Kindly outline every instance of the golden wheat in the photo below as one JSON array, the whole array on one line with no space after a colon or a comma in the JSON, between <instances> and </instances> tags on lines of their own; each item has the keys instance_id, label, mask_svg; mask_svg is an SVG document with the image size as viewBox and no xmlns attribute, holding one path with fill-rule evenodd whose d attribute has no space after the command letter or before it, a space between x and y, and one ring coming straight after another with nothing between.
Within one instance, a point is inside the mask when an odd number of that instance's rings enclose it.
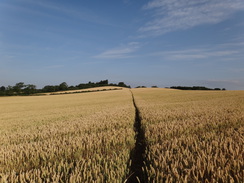
<instances>
[{"instance_id":1,"label":"golden wheat","mask_svg":"<svg viewBox=\"0 0 244 183\"><path fill-rule=\"evenodd\" d=\"M127 89L113 91L66 95L19 97L0 97L0 182L71 182L123 182L128 178L130 165L130 154L135 144L133 127L135 118L135 109L133 105L131 92ZM144 172L148 173L148 182L243 182L244 166L243 155L244 127L244 91L184 91L165 89L132 89L136 104L139 110L148 146L146 153Z\"/></svg>"},{"instance_id":2,"label":"golden wheat","mask_svg":"<svg viewBox=\"0 0 244 183\"><path fill-rule=\"evenodd\" d=\"M145 130L148 146L147 158L149 162L147 168L149 182L243 182L244 173L243 146L244 136L244 91L183 91L160 89L134 89L133 91L137 105L140 111L140 113Z\"/></svg>"},{"instance_id":3,"label":"golden wheat","mask_svg":"<svg viewBox=\"0 0 244 183\"><path fill-rule=\"evenodd\" d=\"M49 95L64 94L80 93L85 92L98 92L102 91L117 90L123 89L122 87L114 86L105 86L101 87L97 87L85 89L72 90L64 91L53 92L43 93L45 95Z\"/></svg>"},{"instance_id":4,"label":"golden wheat","mask_svg":"<svg viewBox=\"0 0 244 183\"><path fill-rule=\"evenodd\" d=\"M120 91L113 91L96 93L76 94L59 96L9 97L0 98L1 103L0 112L0 182L122 182L128 171L127 166L130 156L130 151L134 145L134 133L133 129L134 117L134 110L129 90L122 90Z\"/></svg>"}]
</instances>

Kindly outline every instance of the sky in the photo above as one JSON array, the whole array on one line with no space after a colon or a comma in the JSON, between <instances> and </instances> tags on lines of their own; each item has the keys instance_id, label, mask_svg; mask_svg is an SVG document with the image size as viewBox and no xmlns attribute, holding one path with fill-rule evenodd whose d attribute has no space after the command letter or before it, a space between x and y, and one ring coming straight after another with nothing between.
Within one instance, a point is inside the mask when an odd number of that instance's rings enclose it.
<instances>
[{"instance_id":1,"label":"sky","mask_svg":"<svg viewBox=\"0 0 244 183\"><path fill-rule=\"evenodd\" d=\"M27 84L36 84L38 89L48 85L57 85L65 81L69 86L91 81L96 82L107 79L111 82L116 83L122 81L133 87L141 85L149 87L156 85L160 87L168 87L177 85L186 86L204 86L212 88L225 88L229 90L244 90L244 0L106 0L102 1L96 0L0 0L0 86L14 85L19 82Z\"/></svg>"}]
</instances>

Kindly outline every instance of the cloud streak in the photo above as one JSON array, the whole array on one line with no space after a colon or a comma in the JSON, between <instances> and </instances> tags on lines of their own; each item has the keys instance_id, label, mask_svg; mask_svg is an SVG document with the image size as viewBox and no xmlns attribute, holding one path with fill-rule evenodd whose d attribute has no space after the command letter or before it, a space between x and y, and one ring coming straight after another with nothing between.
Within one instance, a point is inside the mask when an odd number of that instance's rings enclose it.
<instances>
[{"instance_id":1,"label":"cloud streak","mask_svg":"<svg viewBox=\"0 0 244 183\"><path fill-rule=\"evenodd\" d=\"M122 46L118 48L114 48L106 51L98 55L94 56L94 58L105 59L119 59L133 57L132 53L133 53L139 49L140 45L138 42L131 42L126 45L127 46Z\"/></svg>"},{"instance_id":2,"label":"cloud streak","mask_svg":"<svg viewBox=\"0 0 244 183\"><path fill-rule=\"evenodd\" d=\"M78 9L74 6L71 4L65 6L61 3L56 3L49 1L41 1L23 0L22 3L0 3L0 7L14 11L22 13L26 13L33 16L45 17L51 19L55 20L68 21L71 19L76 19L82 22L83 21L91 23L109 26L115 26L111 23L110 23L108 19L97 14L96 12L84 7ZM31 9L29 8L30 4L33 8Z\"/></svg>"},{"instance_id":3,"label":"cloud streak","mask_svg":"<svg viewBox=\"0 0 244 183\"><path fill-rule=\"evenodd\" d=\"M238 11L244 11L244 4L243 0L182 0L153 0L145 5L142 9L152 12L152 16L150 21L149 21L143 26L139 28L139 32L143 33L145 35L156 36L170 32L179 30L183 30L191 28L199 25L208 24L215 24L223 21L227 19L234 13Z\"/></svg>"},{"instance_id":4,"label":"cloud streak","mask_svg":"<svg viewBox=\"0 0 244 183\"><path fill-rule=\"evenodd\" d=\"M240 60L242 59L244 55L243 53L244 49L243 47L239 47L237 48L230 43L230 45L227 44L225 45L222 44L216 45L210 49L208 46L203 47L194 49L185 49L169 51L164 51L151 54L155 56L160 56L165 59L170 60L200 60L204 59L213 60ZM239 42L238 44L235 45L239 45Z\"/></svg>"}]
</instances>

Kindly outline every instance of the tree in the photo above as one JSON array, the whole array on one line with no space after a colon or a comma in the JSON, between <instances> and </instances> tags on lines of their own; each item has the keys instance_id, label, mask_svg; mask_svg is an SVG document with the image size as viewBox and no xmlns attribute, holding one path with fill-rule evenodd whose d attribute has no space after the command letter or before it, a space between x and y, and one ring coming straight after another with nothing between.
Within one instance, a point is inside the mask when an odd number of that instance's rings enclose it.
<instances>
[{"instance_id":1,"label":"tree","mask_svg":"<svg viewBox=\"0 0 244 183\"><path fill-rule=\"evenodd\" d=\"M127 84L126 86L124 82L120 82L119 81L118 86L123 87L127 87Z\"/></svg>"},{"instance_id":2,"label":"tree","mask_svg":"<svg viewBox=\"0 0 244 183\"><path fill-rule=\"evenodd\" d=\"M66 82L62 82L59 86L59 90L63 91L68 89L68 86Z\"/></svg>"},{"instance_id":3,"label":"tree","mask_svg":"<svg viewBox=\"0 0 244 183\"><path fill-rule=\"evenodd\" d=\"M5 90L7 89L3 86L1 87L0 88L0 96L4 96L5 94Z\"/></svg>"},{"instance_id":4,"label":"tree","mask_svg":"<svg viewBox=\"0 0 244 183\"><path fill-rule=\"evenodd\" d=\"M1 86L0 89L0 91L4 92L6 89L4 86Z\"/></svg>"},{"instance_id":5,"label":"tree","mask_svg":"<svg viewBox=\"0 0 244 183\"><path fill-rule=\"evenodd\" d=\"M101 81L96 83L96 84L103 85L108 85L108 80L101 80Z\"/></svg>"},{"instance_id":6,"label":"tree","mask_svg":"<svg viewBox=\"0 0 244 183\"><path fill-rule=\"evenodd\" d=\"M78 88L72 85L68 87L68 90L77 90Z\"/></svg>"},{"instance_id":7,"label":"tree","mask_svg":"<svg viewBox=\"0 0 244 183\"><path fill-rule=\"evenodd\" d=\"M22 88L24 88L25 87L24 82L18 82L20 83L15 83L17 84L13 87L13 91L17 93L17 94L21 93Z\"/></svg>"},{"instance_id":8,"label":"tree","mask_svg":"<svg viewBox=\"0 0 244 183\"><path fill-rule=\"evenodd\" d=\"M27 94L32 94L36 92L36 86L31 84L30 84L26 85L26 87L24 89L24 93Z\"/></svg>"},{"instance_id":9,"label":"tree","mask_svg":"<svg viewBox=\"0 0 244 183\"><path fill-rule=\"evenodd\" d=\"M135 88L146 88L146 86L138 86Z\"/></svg>"},{"instance_id":10,"label":"tree","mask_svg":"<svg viewBox=\"0 0 244 183\"><path fill-rule=\"evenodd\" d=\"M14 94L13 89L13 87L9 85L6 89L5 93L7 93L5 94L10 96Z\"/></svg>"},{"instance_id":11,"label":"tree","mask_svg":"<svg viewBox=\"0 0 244 183\"><path fill-rule=\"evenodd\" d=\"M43 87L42 91L45 92L55 92L56 91L56 87L51 85L47 85Z\"/></svg>"}]
</instances>

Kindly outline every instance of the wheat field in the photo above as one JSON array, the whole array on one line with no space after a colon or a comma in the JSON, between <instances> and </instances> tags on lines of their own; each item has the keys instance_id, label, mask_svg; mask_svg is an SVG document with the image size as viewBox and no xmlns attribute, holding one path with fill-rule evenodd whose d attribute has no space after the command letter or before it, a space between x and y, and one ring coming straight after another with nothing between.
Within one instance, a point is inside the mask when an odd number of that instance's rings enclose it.
<instances>
[{"instance_id":1,"label":"wheat field","mask_svg":"<svg viewBox=\"0 0 244 183\"><path fill-rule=\"evenodd\" d=\"M0 97L0 183L17 182L68 182L72 183L81 182L106 182L121 183L126 181L130 175L131 153L135 147L135 107L138 108L147 146L144 162L143 170L147 178L146 182L158 183L163 182L243 182L244 170L244 144L244 91L185 91L155 88L146 89L126 89L102 92L98 92L63 95ZM135 106L132 100L132 93L135 101Z\"/></svg>"},{"instance_id":2,"label":"wheat field","mask_svg":"<svg viewBox=\"0 0 244 183\"><path fill-rule=\"evenodd\" d=\"M137 89L133 91L137 105L138 106L144 127L148 145L147 162L148 182L240 182L244 181L244 92L242 91L184 91L165 89Z\"/></svg>"},{"instance_id":3,"label":"wheat field","mask_svg":"<svg viewBox=\"0 0 244 183\"><path fill-rule=\"evenodd\" d=\"M102 91L117 90L123 89L122 87L112 86L104 86L102 87L96 87L85 89L71 90L65 91L61 91L53 92L41 93L44 95L51 95L66 94L80 93L84 92L82 93L87 92L97 92Z\"/></svg>"},{"instance_id":4,"label":"wheat field","mask_svg":"<svg viewBox=\"0 0 244 183\"><path fill-rule=\"evenodd\" d=\"M131 149L134 145L134 133L133 129L134 117L134 110L129 90L122 90L118 91L112 91L92 93L52 96L18 97L4 97L0 98L0 168L0 182L122 182L125 178Z\"/></svg>"}]
</instances>

